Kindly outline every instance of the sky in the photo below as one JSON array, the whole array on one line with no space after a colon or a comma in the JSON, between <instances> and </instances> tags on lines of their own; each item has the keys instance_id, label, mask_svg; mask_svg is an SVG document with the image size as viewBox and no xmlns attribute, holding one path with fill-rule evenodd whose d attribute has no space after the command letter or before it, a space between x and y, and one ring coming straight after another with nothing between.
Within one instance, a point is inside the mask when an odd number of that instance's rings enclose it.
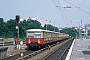
<instances>
[{"instance_id":1,"label":"sky","mask_svg":"<svg viewBox=\"0 0 90 60\"><path fill-rule=\"evenodd\" d=\"M79 27L80 24L81 26L81 19L82 21L82 28L85 24L89 24L90 22L90 15L89 11L90 13L90 7L89 9L90 4L90 0L4 0L0 0L0 17L7 21L11 19L15 19L16 14L17 15L20 15L21 20L22 19L26 19L30 17L31 18L39 19L37 20L39 21L43 24L48 23L54 24L55 26L60 28L65 27L70 27L75 26ZM70 6L73 8L60 8L64 6ZM74 6L75 5L73 5L69 3L70 1L72 3L76 5ZM76 6L81 7L79 8L78 8L74 7ZM86 11L84 11L80 9L81 8L83 9ZM68 3L67 1L68 1L69 1ZM59 7L56 7L57 6ZM86 12L87 11L89 12Z\"/></svg>"}]
</instances>

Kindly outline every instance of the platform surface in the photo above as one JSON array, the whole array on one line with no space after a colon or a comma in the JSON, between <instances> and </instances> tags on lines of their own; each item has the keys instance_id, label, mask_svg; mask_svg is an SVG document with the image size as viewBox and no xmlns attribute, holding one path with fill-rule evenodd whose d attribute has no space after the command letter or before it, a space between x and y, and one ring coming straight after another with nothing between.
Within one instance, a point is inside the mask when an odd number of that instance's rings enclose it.
<instances>
[{"instance_id":1,"label":"platform surface","mask_svg":"<svg viewBox=\"0 0 90 60\"><path fill-rule=\"evenodd\" d=\"M79 39L75 39L75 40L71 53L71 55L69 60L90 60L90 39L82 39L84 40Z\"/></svg>"}]
</instances>

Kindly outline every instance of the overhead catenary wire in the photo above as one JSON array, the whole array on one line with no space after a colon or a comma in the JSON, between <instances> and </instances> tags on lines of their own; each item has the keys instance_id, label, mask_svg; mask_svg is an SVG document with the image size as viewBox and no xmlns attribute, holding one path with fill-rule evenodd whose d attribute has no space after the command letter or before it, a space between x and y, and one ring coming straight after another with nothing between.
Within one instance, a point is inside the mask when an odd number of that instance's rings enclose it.
<instances>
[{"instance_id":1,"label":"overhead catenary wire","mask_svg":"<svg viewBox=\"0 0 90 60\"><path fill-rule=\"evenodd\" d=\"M65 18L60 9L59 7L59 10L62 16L65 21L66 25L67 25Z\"/></svg>"},{"instance_id":2,"label":"overhead catenary wire","mask_svg":"<svg viewBox=\"0 0 90 60\"><path fill-rule=\"evenodd\" d=\"M60 8L58 7L61 14L64 20L66 19L65 18L63 14L64 13L62 13ZM67 21L65 21L65 22L66 22Z\"/></svg>"},{"instance_id":3,"label":"overhead catenary wire","mask_svg":"<svg viewBox=\"0 0 90 60\"><path fill-rule=\"evenodd\" d=\"M58 5L53 1L55 0L52 0L55 5Z\"/></svg>"},{"instance_id":4,"label":"overhead catenary wire","mask_svg":"<svg viewBox=\"0 0 90 60\"><path fill-rule=\"evenodd\" d=\"M90 14L90 12L82 8L81 7L74 4L66 0L65 0L66 2L76 7L77 8L78 8L83 11L89 14Z\"/></svg>"},{"instance_id":5,"label":"overhead catenary wire","mask_svg":"<svg viewBox=\"0 0 90 60\"><path fill-rule=\"evenodd\" d=\"M65 22L67 19L68 21L68 19L65 14L63 10L64 9L61 9L64 16L64 18L66 18ZM59 0L58 1L60 7L61 5L61 4Z\"/></svg>"},{"instance_id":6,"label":"overhead catenary wire","mask_svg":"<svg viewBox=\"0 0 90 60\"><path fill-rule=\"evenodd\" d=\"M62 16L65 21L66 25L67 25L64 15L62 13L60 8L58 7L59 10ZM58 5L53 1L55 0L52 0L55 5L56 6Z\"/></svg>"},{"instance_id":7,"label":"overhead catenary wire","mask_svg":"<svg viewBox=\"0 0 90 60\"><path fill-rule=\"evenodd\" d=\"M85 1L86 0L83 0L83 1L79 7L81 7Z\"/></svg>"}]
</instances>

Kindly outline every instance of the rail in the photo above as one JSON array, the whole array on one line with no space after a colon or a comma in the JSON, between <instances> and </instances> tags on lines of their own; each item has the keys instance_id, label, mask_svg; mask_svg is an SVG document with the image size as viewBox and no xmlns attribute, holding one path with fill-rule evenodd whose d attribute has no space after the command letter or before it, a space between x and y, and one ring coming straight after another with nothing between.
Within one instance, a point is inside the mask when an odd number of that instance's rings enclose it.
<instances>
[{"instance_id":1,"label":"rail","mask_svg":"<svg viewBox=\"0 0 90 60\"><path fill-rule=\"evenodd\" d=\"M68 52L72 43L70 43L70 44L64 51L58 60L66 60L64 59L63 58L63 57L66 53L66 56ZM72 40L71 42L73 42ZM65 57L64 56L64 58L65 58Z\"/></svg>"},{"instance_id":2,"label":"rail","mask_svg":"<svg viewBox=\"0 0 90 60\"><path fill-rule=\"evenodd\" d=\"M73 40L72 41L71 40L65 43L57 49L42 59L42 60L49 60L50 58L51 57L52 59L51 60L54 59L52 58L54 54L55 55L55 53L57 53L57 51L59 51L62 50L62 47L64 47L65 44L70 42L70 44L68 44L68 46L64 49L64 51L63 50L59 57L56 58L56 60L62 60L63 59L64 60L63 57L66 53L65 52L67 52L67 49L70 48L71 44ZM54 56L55 59L55 56ZM70 41L71 41L71 42ZM52 57L51 57L52 56ZM65 57L64 58L65 58Z\"/></svg>"}]
</instances>

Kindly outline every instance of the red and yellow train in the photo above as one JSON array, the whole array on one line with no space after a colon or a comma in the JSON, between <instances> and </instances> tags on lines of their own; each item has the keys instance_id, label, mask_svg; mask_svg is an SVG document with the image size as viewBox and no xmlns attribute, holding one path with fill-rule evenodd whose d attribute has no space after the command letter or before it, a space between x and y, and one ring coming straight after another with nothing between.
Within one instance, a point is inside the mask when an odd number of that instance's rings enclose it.
<instances>
[{"instance_id":1,"label":"red and yellow train","mask_svg":"<svg viewBox=\"0 0 90 60\"><path fill-rule=\"evenodd\" d=\"M61 40L69 37L69 35L67 34L56 32L47 30L37 29L30 29L26 31L26 44L30 49L43 47L49 44L51 44Z\"/></svg>"}]
</instances>

